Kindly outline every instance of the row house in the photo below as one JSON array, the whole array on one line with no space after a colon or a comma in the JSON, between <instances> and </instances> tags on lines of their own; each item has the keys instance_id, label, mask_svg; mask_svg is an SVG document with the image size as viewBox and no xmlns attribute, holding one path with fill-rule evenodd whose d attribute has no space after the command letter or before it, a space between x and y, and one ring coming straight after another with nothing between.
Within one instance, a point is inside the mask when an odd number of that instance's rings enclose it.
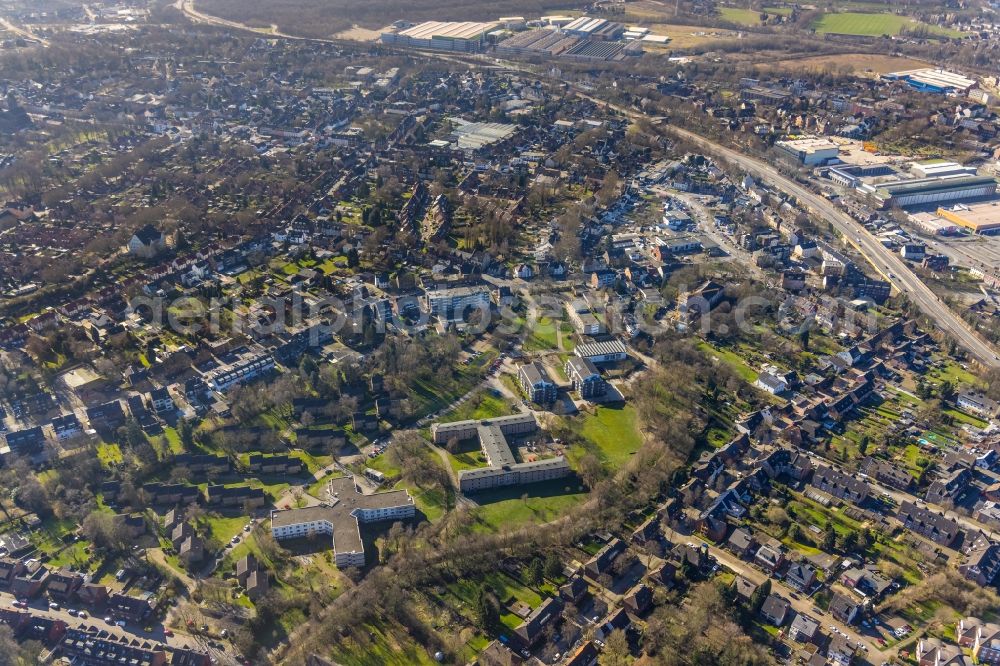
<instances>
[{"instance_id":1,"label":"row house","mask_svg":"<svg viewBox=\"0 0 1000 666\"><path fill-rule=\"evenodd\" d=\"M942 514L935 513L912 502L905 501L900 504L897 516L904 526L942 546L951 547L959 537L961 529L957 522L946 517Z\"/></svg>"},{"instance_id":2,"label":"row house","mask_svg":"<svg viewBox=\"0 0 1000 666\"><path fill-rule=\"evenodd\" d=\"M237 486L209 485L206 489L207 504L211 506L238 507L246 507L252 509L263 507L267 501L267 497L263 489L244 486Z\"/></svg>"},{"instance_id":3,"label":"row house","mask_svg":"<svg viewBox=\"0 0 1000 666\"><path fill-rule=\"evenodd\" d=\"M301 459L285 455L276 455L268 456L261 454L253 454L249 456L248 463L250 471L262 474L287 474L292 475L300 473L304 467Z\"/></svg>"},{"instance_id":4,"label":"row house","mask_svg":"<svg viewBox=\"0 0 1000 666\"><path fill-rule=\"evenodd\" d=\"M970 552L965 560L959 567L959 572L967 579L983 587L991 585L1000 571L1000 546L988 541L979 545Z\"/></svg>"},{"instance_id":5,"label":"row house","mask_svg":"<svg viewBox=\"0 0 1000 666\"><path fill-rule=\"evenodd\" d=\"M869 496L871 491L867 483L830 467L820 465L816 467L811 481L811 485L836 498L856 504L862 504Z\"/></svg>"}]
</instances>

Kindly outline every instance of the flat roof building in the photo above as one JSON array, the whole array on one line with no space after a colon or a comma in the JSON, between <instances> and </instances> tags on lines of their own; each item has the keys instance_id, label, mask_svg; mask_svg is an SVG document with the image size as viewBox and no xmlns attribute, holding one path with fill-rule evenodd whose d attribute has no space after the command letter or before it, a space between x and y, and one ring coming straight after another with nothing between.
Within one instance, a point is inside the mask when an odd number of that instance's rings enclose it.
<instances>
[{"instance_id":1,"label":"flat roof building","mask_svg":"<svg viewBox=\"0 0 1000 666\"><path fill-rule=\"evenodd\" d=\"M406 490L395 490L366 495L359 491L352 476L330 480L328 484L332 504L305 508L271 512L271 522L272 536L277 540L303 538L316 534L328 535L332 537L336 565L340 568L352 566L363 567L365 563L365 554L359 524L391 520L396 521L411 518L415 515L414 501Z\"/></svg>"},{"instance_id":2,"label":"flat roof building","mask_svg":"<svg viewBox=\"0 0 1000 666\"><path fill-rule=\"evenodd\" d=\"M911 163L909 167L910 172L919 178L941 177L945 176L962 175L976 175L977 171L975 167L967 167L955 162L943 160L932 160L928 161Z\"/></svg>"},{"instance_id":3,"label":"flat roof building","mask_svg":"<svg viewBox=\"0 0 1000 666\"><path fill-rule=\"evenodd\" d=\"M910 86L919 91L943 94L952 93L967 93L978 85L975 80L953 72L937 68L923 68L912 70L908 70L886 74L881 77L888 80L901 80L907 82Z\"/></svg>"},{"instance_id":4,"label":"flat roof building","mask_svg":"<svg viewBox=\"0 0 1000 666\"><path fill-rule=\"evenodd\" d=\"M452 132L452 137L456 146L460 149L467 150L478 150L485 147L508 139L514 135L517 129L516 125L504 123L480 122L469 122L456 118L451 118L451 122L457 125Z\"/></svg>"},{"instance_id":5,"label":"flat roof building","mask_svg":"<svg viewBox=\"0 0 1000 666\"><path fill-rule=\"evenodd\" d=\"M613 340L590 343L584 343L576 346L573 353L578 357L587 359L594 363L602 363L622 361L627 358L627 351L625 345L620 340L614 339Z\"/></svg>"},{"instance_id":6,"label":"flat roof building","mask_svg":"<svg viewBox=\"0 0 1000 666\"><path fill-rule=\"evenodd\" d=\"M487 34L499 26L497 22L450 22L429 21L395 32L383 32L380 37L382 43L417 48L451 51L476 52L482 50Z\"/></svg>"},{"instance_id":7,"label":"flat roof building","mask_svg":"<svg viewBox=\"0 0 1000 666\"><path fill-rule=\"evenodd\" d=\"M961 204L946 208L942 207L937 210L937 215L941 218L971 231L976 234L992 235L1000 232L1000 201L989 201L975 204Z\"/></svg>"},{"instance_id":8,"label":"flat roof building","mask_svg":"<svg viewBox=\"0 0 1000 666\"><path fill-rule=\"evenodd\" d=\"M865 184L858 187L859 191L869 195L875 204L883 208L895 205L903 207L946 202L955 202L992 196L996 193L997 181L991 176L972 176L957 175L928 178L897 180L883 183Z\"/></svg>"},{"instance_id":9,"label":"flat roof building","mask_svg":"<svg viewBox=\"0 0 1000 666\"><path fill-rule=\"evenodd\" d=\"M540 482L567 476L572 472L568 463L562 456L534 461L518 462L507 440L508 436L535 432L539 426L532 413L525 413L485 420L473 420L433 424L431 429L433 440L437 445L445 444L451 439L466 440L477 437L489 466L475 469L461 470L458 474L460 492L469 493L494 488Z\"/></svg>"},{"instance_id":10,"label":"flat roof building","mask_svg":"<svg viewBox=\"0 0 1000 666\"><path fill-rule=\"evenodd\" d=\"M461 321L469 310L484 310L488 314L491 302L489 289L483 285L436 289L428 291L425 297L429 312L445 321Z\"/></svg>"},{"instance_id":11,"label":"flat roof building","mask_svg":"<svg viewBox=\"0 0 1000 666\"><path fill-rule=\"evenodd\" d=\"M793 157L806 166L820 165L837 158L839 154L839 146L830 140L814 137L789 140L780 140L775 142L775 146Z\"/></svg>"}]
</instances>

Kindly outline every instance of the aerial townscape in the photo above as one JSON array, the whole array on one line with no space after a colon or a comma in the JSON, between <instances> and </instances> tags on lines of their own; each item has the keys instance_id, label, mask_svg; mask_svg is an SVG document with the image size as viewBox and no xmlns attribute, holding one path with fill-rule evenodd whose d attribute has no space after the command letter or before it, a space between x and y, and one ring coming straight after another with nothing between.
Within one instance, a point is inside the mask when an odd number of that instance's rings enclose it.
<instances>
[{"instance_id":1,"label":"aerial townscape","mask_svg":"<svg viewBox=\"0 0 1000 666\"><path fill-rule=\"evenodd\" d=\"M996 0L644 0L452 2L370 0L0 0L0 665L155 666L770 666L1000 666L1000 3Z\"/></svg>"}]
</instances>

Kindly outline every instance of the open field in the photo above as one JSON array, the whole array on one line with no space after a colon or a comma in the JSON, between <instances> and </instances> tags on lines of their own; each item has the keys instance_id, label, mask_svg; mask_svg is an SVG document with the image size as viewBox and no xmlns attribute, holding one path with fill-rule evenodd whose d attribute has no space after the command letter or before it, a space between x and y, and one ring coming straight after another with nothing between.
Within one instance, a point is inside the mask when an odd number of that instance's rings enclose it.
<instances>
[{"instance_id":1,"label":"open field","mask_svg":"<svg viewBox=\"0 0 1000 666\"><path fill-rule=\"evenodd\" d=\"M642 438L637 427L637 414L635 408L630 405L620 407L610 406L599 406L595 414L585 416L582 432L583 437L596 445L605 461L617 468L624 464L642 446Z\"/></svg>"},{"instance_id":2,"label":"open field","mask_svg":"<svg viewBox=\"0 0 1000 666\"><path fill-rule=\"evenodd\" d=\"M474 494L471 498L481 505L476 511L481 527L489 531L498 531L530 523L540 524L554 520L567 511L586 499L587 493L578 477L573 476L561 479L493 490Z\"/></svg>"},{"instance_id":3,"label":"open field","mask_svg":"<svg viewBox=\"0 0 1000 666\"><path fill-rule=\"evenodd\" d=\"M639 20L640 24L650 29L653 34L669 36L670 40L667 47L677 49L695 48L713 42L736 39L736 33L724 29L651 22L647 20Z\"/></svg>"},{"instance_id":4,"label":"open field","mask_svg":"<svg viewBox=\"0 0 1000 666\"><path fill-rule=\"evenodd\" d=\"M488 3L475 0L466 0L447 4L446 16L442 16L443 6L433 0L419 0L403 3L392 0L358 3L344 0L241 0L195 0L196 11L260 28L276 25L281 32L302 36L328 38L348 30L360 36L359 28L378 29L397 19L412 21L437 20L463 21L494 20L499 16L510 15L537 16L567 5L559 0L502 0Z\"/></svg>"},{"instance_id":5,"label":"open field","mask_svg":"<svg viewBox=\"0 0 1000 666\"><path fill-rule=\"evenodd\" d=\"M813 26L818 33L825 34L839 34L878 37L884 35L898 35L901 31L922 28L926 28L930 34L952 37L958 37L963 36L960 32L920 22L908 17L891 14L878 13L843 12L824 14Z\"/></svg>"},{"instance_id":6,"label":"open field","mask_svg":"<svg viewBox=\"0 0 1000 666\"><path fill-rule=\"evenodd\" d=\"M719 10L722 18L729 22L750 26L756 26L761 24L761 17L762 11L750 9L734 7L721 7ZM781 8L773 7L764 7L763 13L774 15L775 14L786 16L792 12L791 8L785 7Z\"/></svg>"},{"instance_id":7,"label":"open field","mask_svg":"<svg viewBox=\"0 0 1000 666\"><path fill-rule=\"evenodd\" d=\"M822 72L829 70L840 70L845 67L850 67L855 74L868 72L880 74L926 67L927 63L910 58L872 54L856 53L818 56L781 60L758 64L762 69L773 70L802 70Z\"/></svg>"},{"instance_id":8,"label":"open field","mask_svg":"<svg viewBox=\"0 0 1000 666\"><path fill-rule=\"evenodd\" d=\"M760 21L760 12L749 9L733 7L721 7L719 10L721 17L726 21L751 26L759 25Z\"/></svg>"}]
</instances>

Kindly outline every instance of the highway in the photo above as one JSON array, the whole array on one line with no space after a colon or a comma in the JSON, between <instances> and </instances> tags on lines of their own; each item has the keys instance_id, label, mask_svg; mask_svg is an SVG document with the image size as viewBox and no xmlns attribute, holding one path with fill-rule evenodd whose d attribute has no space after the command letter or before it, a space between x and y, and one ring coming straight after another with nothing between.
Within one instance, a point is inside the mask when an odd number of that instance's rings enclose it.
<instances>
[{"instance_id":1,"label":"highway","mask_svg":"<svg viewBox=\"0 0 1000 666\"><path fill-rule=\"evenodd\" d=\"M826 220L845 237L880 274L904 294L927 316L981 364L991 368L1000 368L1000 352L973 330L931 291L910 269L903 259L883 246L866 228L827 200L782 174L768 163L730 149L693 132L664 123L663 128L668 132L686 139L701 147L706 153L722 157L739 166L760 181L769 183L793 197L814 214ZM194 9L194 0L176 0L176 7L193 21L260 33L287 39L303 39L275 30L262 30L202 13ZM424 56L461 63L471 67L500 66L531 76L539 75L521 63L493 59L493 65L487 65L483 58L464 58L456 55L430 51L419 51ZM611 103L589 94L570 82L570 88L579 96L635 119L656 120L655 116L634 109ZM304 39L308 41L335 43L335 40Z\"/></svg>"},{"instance_id":2,"label":"highway","mask_svg":"<svg viewBox=\"0 0 1000 666\"><path fill-rule=\"evenodd\" d=\"M780 173L772 166L760 160L729 149L692 132L673 126L665 126L666 130L698 145L708 153L720 156L738 165L760 181L767 182L793 196L812 213L826 220L843 235L845 239L861 253L870 264L923 312L982 364L994 368L1000 367L1000 356L994 347L973 331L916 276L900 256L886 248L866 228L827 200ZM644 115L631 110L625 110L631 115Z\"/></svg>"},{"instance_id":3,"label":"highway","mask_svg":"<svg viewBox=\"0 0 1000 666\"><path fill-rule=\"evenodd\" d=\"M0 27L10 32L27 40L39 43L43 46L49 46L49 41L39 37L29 30L15 25L5 18L0 18Z\"/></svg>"}]
</instances>

